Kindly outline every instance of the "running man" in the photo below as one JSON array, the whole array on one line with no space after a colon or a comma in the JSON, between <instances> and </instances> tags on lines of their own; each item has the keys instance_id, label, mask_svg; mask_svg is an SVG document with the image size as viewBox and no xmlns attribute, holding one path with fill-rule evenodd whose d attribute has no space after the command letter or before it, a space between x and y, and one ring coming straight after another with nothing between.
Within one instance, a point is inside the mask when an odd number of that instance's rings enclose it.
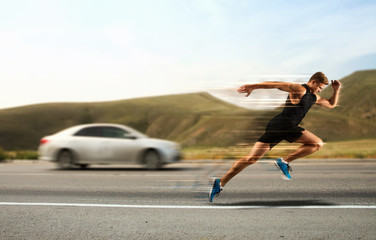
<instances>
[{"instance_id":1,"label":"running man","mask_svg":"<svg viewBox=\"0 0 376 240\"><path fill-rule=\"evenodd\" d=\"M327 77L321 72L316 72L309 80L306 84L302 84L279 82L266 82L255 84L249 84L241 86L238 90L239 93L245 93L247 98L254 89L271 89L275 88L289 93L283 111L279 114L270 120L266 128L265 132L256 142L249 154L239 159L223 177L214 179L213 186L209 193L209 201L212 202L214 197L219 195L225 185L236 175L248 166L254 164L276 145L283 140L287 140L291 143L294 142L303 144L292 153L282 158L277 159L275 162L276 167L282 172L284 179L291 180L291 176L288 172L292 170L289 164L293 161L318 151L323 145L323 141L318 137L309 131L298 126L314 103L323 107L332 108L336 107L338 101L341 84L338 80L331 81L333 92L331 98L327 99L322 98L316 93L320 93L324 86L329 84Z\"/></svg>"}]
</instances>

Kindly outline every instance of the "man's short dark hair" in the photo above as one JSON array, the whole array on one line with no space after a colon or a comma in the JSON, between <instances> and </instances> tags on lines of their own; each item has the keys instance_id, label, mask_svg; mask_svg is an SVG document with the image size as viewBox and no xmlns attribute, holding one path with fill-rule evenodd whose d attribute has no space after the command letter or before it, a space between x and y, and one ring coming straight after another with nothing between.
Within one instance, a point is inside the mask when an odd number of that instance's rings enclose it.
<instances>
[{"instance_id":1,"label":"man's short dark hair","mask_svg":"<svg viewBox=\"0 0 376 240\"><path fill-rule=\"evenodd\" d=\"M311 81L316 80L316 81L324 84L327 85L329 84L329 82L327 78L324 73L320 72L316 72L316 73L312 75L309 81Z\"/></svg>"}]
</instances>

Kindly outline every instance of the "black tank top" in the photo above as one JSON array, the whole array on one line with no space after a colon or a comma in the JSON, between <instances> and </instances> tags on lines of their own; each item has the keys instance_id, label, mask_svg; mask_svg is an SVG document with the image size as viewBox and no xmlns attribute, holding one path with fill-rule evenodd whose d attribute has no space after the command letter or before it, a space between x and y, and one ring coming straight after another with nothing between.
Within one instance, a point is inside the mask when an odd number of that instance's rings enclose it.
<instances>
[{"instance_id":1,"label":"black tank top","mask_svg":"<svg viewBox=\"0 0 376 240\"><path fill-rule=\"evenodd\" d=\"M301 85L306 88L306 92L302 97L299 103L295 105L291 102L290 97L291 96L288 96L283 111L278 115L280 120L283 118L286 120L291 122L292 124L297 125L302 121L306 114L312 106L316 101L317 99L316 95L311 92L306 84Z\"/></svg>"}]
</instances>

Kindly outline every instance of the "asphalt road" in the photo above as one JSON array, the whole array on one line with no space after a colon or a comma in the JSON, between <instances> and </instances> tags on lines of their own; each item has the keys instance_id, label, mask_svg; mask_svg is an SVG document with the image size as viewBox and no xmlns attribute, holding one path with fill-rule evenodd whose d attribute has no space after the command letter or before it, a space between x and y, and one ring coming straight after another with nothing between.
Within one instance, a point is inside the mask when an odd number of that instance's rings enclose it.
<instances>
[{"instance_id":1,"label":"asphalt road","mask_svg":"<svg viewBox=\"0 0 376 240\"><path fill-rule=\"evenodd\" d=\"M248 168L229 183L213 204L208 204L207 195L210 176L221 175L230 167L232 163L184 163L171 165L160 171L148 171L138 166L116 166L106 167L98 166L85 170L57 170L53 164L42 162L17 162L0 164L0 239L376 239L376 162L316 162L306 163L297 161L293 166L292 181L283 181L273 165L267 162L260 162Z\"/></svg>"}]
</instances>

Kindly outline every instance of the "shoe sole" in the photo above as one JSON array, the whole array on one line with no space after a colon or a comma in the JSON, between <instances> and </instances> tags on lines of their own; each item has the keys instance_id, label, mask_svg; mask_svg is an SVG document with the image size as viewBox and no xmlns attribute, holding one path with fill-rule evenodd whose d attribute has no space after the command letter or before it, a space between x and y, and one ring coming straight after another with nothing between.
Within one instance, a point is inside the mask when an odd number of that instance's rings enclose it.
<instances>
[{"instance_id":1,"label":"shoe sole","mask_svg":"<svg viewBox=\"0 0 376 240\"><path fill-rule=\"evenodd\" d=\"M283 172L279 166L275 161L274 164L280 172L281 174L282 179L288 181L292 180L290 179L292 178L288 178Z\"/></svg>"}]
</instances>

